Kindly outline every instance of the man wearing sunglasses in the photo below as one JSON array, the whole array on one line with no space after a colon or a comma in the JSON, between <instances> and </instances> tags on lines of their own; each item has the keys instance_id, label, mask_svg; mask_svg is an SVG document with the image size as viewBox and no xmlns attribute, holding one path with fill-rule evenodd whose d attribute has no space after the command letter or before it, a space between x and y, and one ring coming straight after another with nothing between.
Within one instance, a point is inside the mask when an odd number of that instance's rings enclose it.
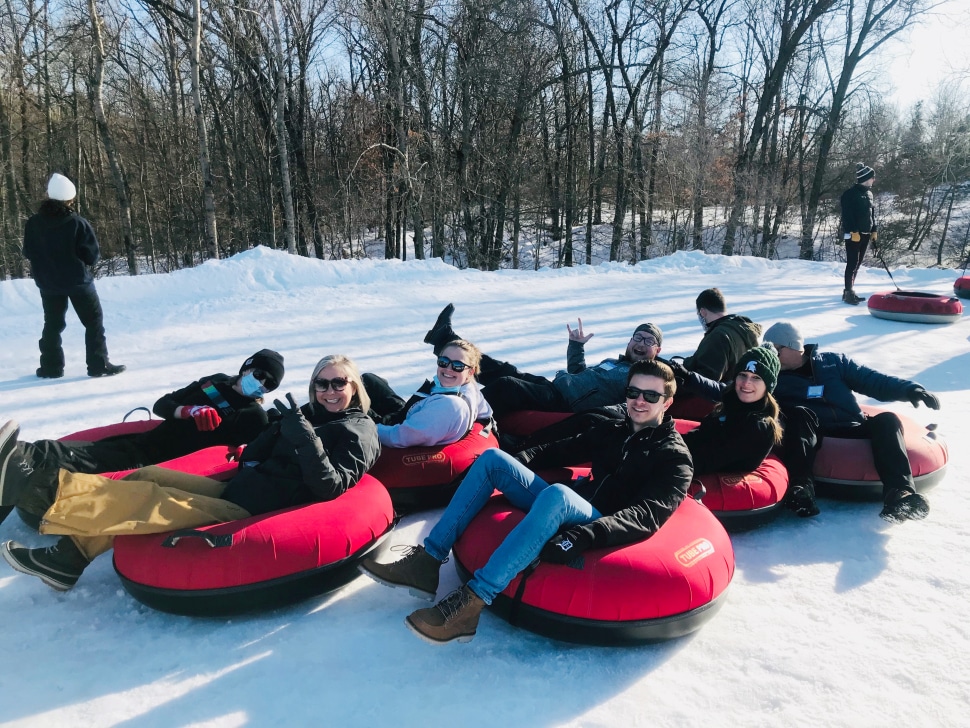
<instances>
[{"instance_id":1,"label":"man wearing sunglasses","mask_svg":"<svg viewBox=\"0 0 970 728\"><path fill-rule=\"evenodd\" d=\"M575 330L568 323L567 368L556 373L553 379L521 371L512 364L483 354L478 379L483 388L483 393L498 418L517 410L534 410L550 412L577 412L601 406L621 403L629 369L634 362L655 360L661 350L662 336L661 328L651 323L640 324L633 332L624 352L616 358L605 359L593 366L587 366L584 347L594 334L584 332L581 318ZM454 306L449 303L423 341L435 347L435 354L448 342L458 338L450 324Z\"/></svg>"},{"instance_id":2,"label":"man wearing sunglasses","mask_svg":"<svg viewBox=\"0 0 970 728\"><path fill-rule=\"evenodd\" d=\"M137 468L165 461L216 445L239 446L252 441L268 424L268 416L262 405L262 396L278 387L284 376L283 355L269 349L263 349L244 360L237 375L212 374L159 398L153 406L153 412L163 419L158 426L143 433L117 436L94 442L43 440L33 442L15 441L20 428L8 443L9 457L0 462L0 482L9 478L28 478L28 483L17 505L29 513L40 516L50 507L58 486L59 469L82 473L97 473ZM9 506L0 507L0 523L10 510Z\"/></svg>"},{"instance_id":3,"label":"man wearing sunglasses","mask_svg":"<svg viewBox=\"0 0 970 728\"><path fill-rule=\"evenodd\" d=\"M367 558L360 566L362 572L386 586L408 589L413 596L433 601L439 585L439 569L456 540L497 489L527 514L466 584L430 608L418 610L407 617L406 626L428 642L470 641L475 635L482 609L507 587L513 578L537 559L556 565L573 564L589 549L617 547L646 539L658 531L685 498L693 473L690 453L666 412L677 389L673 372L665 363L647 360L632 364L624 387L627 415L623 420L603 420L579 435L521 452L515 457L497 449L486 450L472 466L443 514L421 546L411 547L403 559L386 565ZM568 485L548 484L533 470L592 462L591 477Z\"/></svg>"}]
</instances>

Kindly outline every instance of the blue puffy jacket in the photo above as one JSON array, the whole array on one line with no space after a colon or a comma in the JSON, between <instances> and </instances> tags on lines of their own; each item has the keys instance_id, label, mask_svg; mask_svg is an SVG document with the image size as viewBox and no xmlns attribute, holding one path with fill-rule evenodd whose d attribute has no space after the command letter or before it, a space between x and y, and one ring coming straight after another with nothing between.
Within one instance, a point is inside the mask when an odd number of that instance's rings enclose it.
<instances>
[{"instance_id":1,"label":"blue puffy jacket","mask_svg":"<svg viewBox=\"0 0 970 728\"><path fill-rule=\"evenodd\" d=\"M861 424L865 419L854 393L859 393L881 401L909 401L914 390L921 385L911 381L886 375L854 362L843 354L817 351L817 344L806 345L807 364L797 370L782 370L774 394L781 407L804 406L816 413L822 426L847 426Z\"/></svg>"}]
</instances>

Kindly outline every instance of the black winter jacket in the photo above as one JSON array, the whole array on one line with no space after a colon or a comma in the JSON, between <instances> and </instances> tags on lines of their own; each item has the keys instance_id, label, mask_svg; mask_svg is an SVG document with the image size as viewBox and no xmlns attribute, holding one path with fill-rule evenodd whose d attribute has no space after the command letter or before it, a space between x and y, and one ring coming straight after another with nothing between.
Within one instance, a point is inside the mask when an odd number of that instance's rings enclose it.
<instances>
[{"instance_id":1,"label":"black winter jacket","mask_svg":"<svg viewBox=\"0 0 970 728\"><path fill-rule=\"evenodd\" d=\"M589 537L593 548L621 545L642 540L654 534L669 518L685 497L692 478L692 466L690 454L671 418L666 417L662 424L633 433L629 420L606 420L598 422L582 434L522 451L516 457L533 469L592 462L591 478L574 484L574 489L601 513L602 517L575 529Z\"/></svg>"},{"instance_id":2,"label":"black winter jacket","mask_svg":"<svg viewBox=\"0 0 970 728\"><path fill-rule=\"evenodd\" d=\"M842 219L842 229L844 234L855 232L864 233L870 233L876 230L875 212L872 192L870 188L860 184L856 184L842 194L840 199Z\"/></svg>"},{"instance_id":3,"label":"black winter jacket","mask_svg":"<svg viewBox=\"0 0 970 728\"><path fill-rule=\"evenodd\" d=\"M741 315L728 314L710 323L695 353L684 360L684 365L688 370L695 371L708 378L720 381L725 381L730 378L739 359L747 350L758 345L762 330L760 325Z\"/></svg>"},{"instance_id":4,"label":"black winter jacket","mask_svg":"<svg viewBox=\"0 0 970 728\"><path fill-rule=\"evenodd\" d=\"M307 503L333 500L356 484L377 459L380 449L375 423L359 408L353 407L338 413L329 413L323 408L306 404L300 410L313 427L315 436L311 441L290 442L281 432L280 421L273 422L242 451L240 470L229 482L221 497L235 503L255 515Z\"/></svg>"},{"instance_id":5,"label":"black winter jacket","mask_svg":"<svg viewBox=\"0 0 970 728\"><path fill-rule=\"evenodd\" d=\"M774 395L784 410L796 406L804 406L816 413L822 426L848 426L861 424L866 419L853 393L857 392L881 401L908 401L919 384L911 381L886 375L856 363L842 354L831 352L819 352L815 344L806 345L807 361L800 369L781 371Z\"/></svg>"},{"instance_id":6,"label":"black winter jacket","mask_svg":"<svg viewBox=\"0 0 970 728\"><path fill-rule=\"evenodd\" d=\"M723 410L708 414L702 421L699 427L682 436L690 451L696 476L714 473L745 473L756 469L770 452L774 445L774 431L766 414L765 400L750 405L742 403L735 397L728 397Z\"/></svg>"},{"instance_id":7,"label":"black winter jacket","mask_svg":"<svg viewBox=\"0 0 970 728\"><path fill-rule=\"evenodd\" d=\"M90 222L71 210L67 215L60 216L39 212L28 219L25 226L23 252L31 263L32 274L36 284L43 294L64 295L92 284L93 278L89 268L97 262L100 256L99 244Z\"/></svg>"}]
</instances>

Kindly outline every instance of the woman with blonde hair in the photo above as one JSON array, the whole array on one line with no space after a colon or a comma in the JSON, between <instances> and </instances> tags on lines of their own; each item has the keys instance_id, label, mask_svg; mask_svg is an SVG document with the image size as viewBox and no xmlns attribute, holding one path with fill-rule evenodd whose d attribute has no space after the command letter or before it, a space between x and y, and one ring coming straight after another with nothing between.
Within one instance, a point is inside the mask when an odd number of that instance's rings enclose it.
<instances>
[{"instance_id":1,"label":"woman with blonde hair","mask_svg":"<svg viewBox=\"0 0 970 728\"><path fill-rule=\"evenodd\" d=\"M287 394L289 406L276 399L281 418L271 423L241 452L239 471L227 482L152 466L135 471L121 482L100 476L61 471L57 498L41 522L41 533L63 535L53 547L30 549L11 541L3 545L0 554L18 572L36 576L60 592L72 588L93 557L110 549L114 535L163 532L234 520L302 504L333 500L355 485L377 459L380 450L375 423L365 413L371 404L357 367L348 357L333 355L322 358L314 368L309 387L310 402L299 408L291 394Z\"/></svg>"}]
</instances>

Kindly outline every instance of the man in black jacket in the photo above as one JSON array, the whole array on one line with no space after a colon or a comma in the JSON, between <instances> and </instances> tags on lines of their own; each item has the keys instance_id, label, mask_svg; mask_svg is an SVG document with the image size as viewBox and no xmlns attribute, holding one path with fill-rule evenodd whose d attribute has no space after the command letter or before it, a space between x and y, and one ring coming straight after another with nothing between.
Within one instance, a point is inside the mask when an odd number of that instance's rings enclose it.
<instances>
[{"instance_id":1,"label":"man in black jacket","mask_svg":"<svg viewBox=\"0 0 970 728\"><path fill-rule=\"evenodd\" d=\"M497 488L516 506L528 514L508 535L484 566L476 571L469 582L433 607L416 611L406 619L407 626L420 637L432 643L470 640L476 632L481 610L536 558L555 564L568 564L588 549L620 546L646 539L658 531L685 498L693 473L689 451L666 413L676 389L673 372L664 362L642 360L631 365L626 391L626 419L602 421L580 435L524 451L514 458L498 449L487 450L475 462L422 546L412 547L403 559L386 565L367 558L360 566L362 572L384 585L409 589L413 595L433 601L438 587L439 568L454 543ZM547 483L529 469L591 462L593 476L572 486Z\"/></svg>"},{"instance_id":2,"label":"man in black jacket","mask_svg":"<svg viewBox=\"0 0 970 728\"><path fill-rule=\"evenodd\" d=\"M109 363L103 320L103 312L89 267L98 261L100 254L98 241L90 223L71 209L77 190L68 178L56 173L49 179L47 197L36 214L29 218L25 226L23 252L30 262L34 279L40 291L44 314L44 326L40 342L40 366L36 371L37 376L43 378L59 378L63 376L65 360L61 342L61 334L66 326L65 316L69 300L85 329L87 376L97 377L115 375L125 370L125 366Z\"/></svg>"},{"instance_id":3,"label":"man in black jacket","mask_svg":"<svg viewBox=\"0 0 970 728\"><path fill-rule=\"evenodd\" d=\"M205 448L220 445L237 446L250 443L268 424L267 414L261 405L262 395L276 389L284 376L283 356L274 351L264 348L242 362L238 375L213 374L159 398L152 410L163 420L158 426L143 433L117 436L94 442L47 440L15 443L6 462L0 462L0 476L10 485L15 477L28 480L15 504L0 500L0 523L13 504L38 517L49 508L57 491L59 469L83 473L97 473L137 468L166 461Z\"/></svg>"},{"instance_id":4,"label":"man in black jacket","mask_svg":"<svg viewBox=\"0 0 970 728\"><path fill-rule=\"evenodd\" d=\"M863 299L854 292L854 283L870 242L876 243L877 234L873 198L871 189L875 179L874 169L860 162L856 165L856 184L844 192L840 197L841 213L841 224L846 250L846 265L844 275L844 288L842 301L851 305L858 305Z\"/></svg>"}]
</instances>

